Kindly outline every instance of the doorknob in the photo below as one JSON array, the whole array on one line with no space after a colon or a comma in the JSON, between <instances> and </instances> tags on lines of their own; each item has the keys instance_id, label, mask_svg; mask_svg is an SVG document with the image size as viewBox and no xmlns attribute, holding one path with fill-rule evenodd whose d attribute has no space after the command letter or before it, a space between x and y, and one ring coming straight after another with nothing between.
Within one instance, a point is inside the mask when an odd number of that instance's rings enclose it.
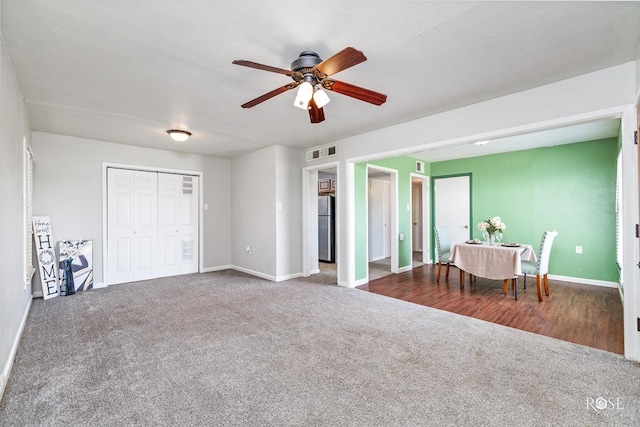
<instances>
[{"instance_id":1,"label":"doorknob","mask_svg":"<svg viewBox=\"0 0 640 427\"><path fill-rule=\"evenodd\" d=\"M470 227L467 225L465 225L464 228L467 229Z\"/></svg>"}]
</instances>

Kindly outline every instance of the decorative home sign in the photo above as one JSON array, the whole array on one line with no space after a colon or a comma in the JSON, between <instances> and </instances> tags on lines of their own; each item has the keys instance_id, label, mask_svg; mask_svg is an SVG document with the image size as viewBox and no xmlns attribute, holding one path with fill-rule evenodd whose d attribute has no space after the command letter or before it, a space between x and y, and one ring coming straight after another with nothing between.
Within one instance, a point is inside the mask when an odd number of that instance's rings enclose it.
<instances>
[{"instance_id":1,"label":"decorative home sign","mask_svg":"<svg viewBox=\"0 0 640 427\"><path fill-rule=\"evenodd\" d=\"M38 258L39 272L43 296L44 300L59 296L58 280L57 273L55 252L52 243L52 238L50 218L47 216L33 216L33 232L37 257Z\"/></svg>"},{"instance_id":2,"label":"decorative home sign","mask_svg":"<svg viewBox=\"0 0 640 427\"><path fill-rule=\"evenodd\" d=\"M88 290L93 288L92 251L92 240L68 240L59 242L59 246L60 262L59 260L60 291L61 295L71 295L78 291Z\"/></svg>"}]
</instances>

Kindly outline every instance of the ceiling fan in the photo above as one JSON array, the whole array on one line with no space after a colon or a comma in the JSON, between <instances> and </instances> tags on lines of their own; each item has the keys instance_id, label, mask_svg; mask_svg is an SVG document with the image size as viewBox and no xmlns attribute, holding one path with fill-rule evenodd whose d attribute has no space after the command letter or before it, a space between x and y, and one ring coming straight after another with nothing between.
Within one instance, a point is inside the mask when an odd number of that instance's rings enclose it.
<instances>
[{"instance_id":1,"label":"ceiling fan","mask_svg":"<svg viewBox=\"0 0 640 427\"><path fill-rule=\"evenodd\" d=\"M298 87L297 95L294 104L297 108L308 109L311 123L319 123L325 120L323 108L329 101L329 97L323 89L355 98L376 105L381 105L386 101L387 95L330 78L330 76L367 60L362 52L351 47L347 47L326 60L322 60L317 53L310 51L303 51L296 60L292 62L290 70L269 66L246 60L234 60L233 64L249 67L286 75L292 77L294 81L260 96L242 105L243 108L251 108L279 94Z\"/></svg>"}]
</instances>

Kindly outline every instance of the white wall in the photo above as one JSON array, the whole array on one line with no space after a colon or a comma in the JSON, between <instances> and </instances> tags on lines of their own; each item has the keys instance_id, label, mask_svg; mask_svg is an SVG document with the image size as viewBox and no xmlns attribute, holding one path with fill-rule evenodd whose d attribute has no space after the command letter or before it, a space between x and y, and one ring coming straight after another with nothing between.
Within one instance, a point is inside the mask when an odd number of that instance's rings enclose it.
<instances>
[{"instance_id":1,"label":"white wall","mask_svg":"<svg viewBox=\"0 0 640 427\"><path fill-rule=\"evenodd\" d=\"M4 42L0 39L0 198L2 205L0 212L0 234L3 242L0 246L0 258L2 262L0 273L0 397L4 389L11 367L17 345L31 300L31 287L25 284L23 268L24 262L24 224L23 211L24 207L23 196L24 181L23 158L23 137L31 138L21 94L16 79Z\"/></svg>"},{"instance_id":2,"label":"white wall","mask_svg":"<svg viewBox=\"0 0 640 427\"><path fill-rule=\"evenodd\" d=\"M54 241L65 239L93 239L94 282L99 285L103 280L102 251L102 196L102 184L103 162L188 171L203 172L203 203L209 204L209 210L203 212L203 269L209 269L229 265L231 260L229 249L231 237L229 228L230 220L230 161L213 157L188 154L130 146L108 142L37 132L33 132L34 172L34 215L45 215L51 218ZM34 291L38 289L39 280L34 280Z\"/></svg>"},{"instance_id":3,"label":"white wall","mask_svg":"<svg viewBox=\"0 0 640 427\"><path fill-rule=\"evenodd\" d=\"M276 151L276 227L277 279L279 280L302 275L302 170L304 152L301 150L277 146Z\"/></svg>"},{"instance_id":4,"label":"white wall","mask_svg":"<svg viewBox=\"0 0 640 427\"><path fill-rule=\"evenodd\" d=\"M231 222L232 236L231 252L233 266L237 269L271 280L281 280L302 275L302 235L301 214L302 206L301 193L303 154L301 150L278 146L270 146L232 160L232 218ZM250 253L245 249L251 247Z\"/></svg>"},{"instance_id":5,"label":"white wall","mask_svg":"<svg viewBox=\"0 0 640 427\"><path fill-rule=\"evenodd\" d=\"M637 92L636 97L637 103L640 103L640 60L639 58L636 62L636 84Z\"/></svg>"},{"instance_id":6,"label":"white wall","mask_svg":"<svg viewBox=\"0 0 640 427\"><path fill-rule=\"evenodd\" d=\"M232 235L231 250L232 264L239 269L266 278L273 279L277 276L276 265L276 147L272 146L252 152L232 160L231 187L231 231ZM251 254L246 251L247 245L251 247Z\"/></svg>"}]
</instances>

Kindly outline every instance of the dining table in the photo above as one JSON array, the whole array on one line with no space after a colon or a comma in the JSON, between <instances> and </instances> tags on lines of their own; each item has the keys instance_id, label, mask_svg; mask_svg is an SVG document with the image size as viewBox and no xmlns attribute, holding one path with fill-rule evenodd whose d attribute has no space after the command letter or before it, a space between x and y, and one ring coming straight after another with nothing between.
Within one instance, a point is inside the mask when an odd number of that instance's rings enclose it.
<instances>
[{"instance_id":1,"label":"dining table","mask_svg":"<svg viewBox=\"0 0 640 427\"><path fill-rule=\"evenodd\" d=\"M463 243L455 244L451 248L450 262L461 270L461 287L464 287L464 272L468 273L473 276L496 280L504 280L504 293L508 294L508 279L512 280L515 299L518 300L517 276L522 275L521 260L536 262L537 258L532 246L528 244L508 243L501 244L497 243L490 244L477 240L469 240Z\"/></svg>"}]
</instances>

